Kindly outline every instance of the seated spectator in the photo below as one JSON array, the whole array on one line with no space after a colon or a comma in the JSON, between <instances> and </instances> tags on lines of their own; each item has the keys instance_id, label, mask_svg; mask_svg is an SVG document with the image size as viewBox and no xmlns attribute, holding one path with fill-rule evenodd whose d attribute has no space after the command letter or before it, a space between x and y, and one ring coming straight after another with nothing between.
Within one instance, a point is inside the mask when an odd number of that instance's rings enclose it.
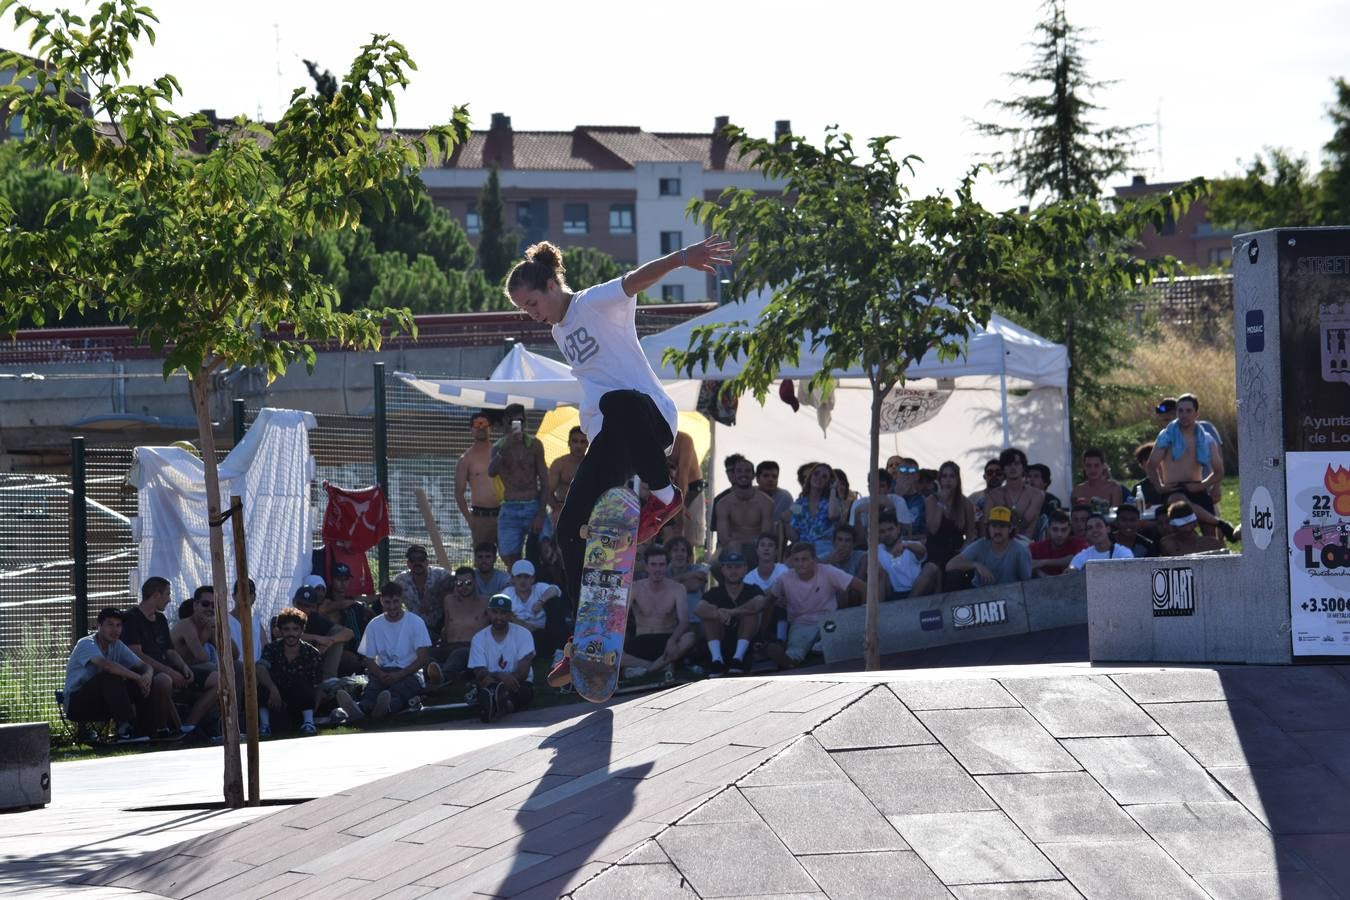
<instances>
[{"instance_id":1,"label":"seated spectator","mask_svg":"<svg viewBox=\"0 0 1350 900\"><path fill-rule=\"evenodd\" d=\"M976 539L948 562L947 572L974 572L973 586L980 587L1024 581L1032 578L1030 553L1026 542L1012 540L1012 511L1006 507L996 506L988 510L987 537Z\"/></svg>"},{"instance_id":2,"label":"seated spectator","mask_svg":"<svg viewBox=\"0 0 1350 900\"><path fill-rule=\"evenodd\" d=\"M689 622L696 646L702 639L701 624L695 611L708 585L710 570L707 565L693 561L693 551L690 542L681 536L673 538L665 547L667 552L666 577L681 584L686 592L686 607Z\"/></svg>"},{"instance_id":3,"label":"seated spectator","mask_svg":"<svg viewBox=\"0 0 1350 900\"><path fill-rule=\"evenodd\" d=\"M1132 553L1128 548L1116 543L1112 538L1104 516L1094 512L1089 515L1086 525L1086 532L1089 546L1079 551L1070 562L1070 569L1080 571L1091 561L1107 559L1132 559Z\"/></svg>"},{"instance_id":4,"label":"seated spectator","mask_svg":"<svg viewBox=\"0 0 1350 900\"><path fill-rule=\"evenodd\" d=\"M1154 556L1157 549L1154 543L1140 531L1140 511L1133 504L1127 503L1117 508L1113 538L1119 545L1129 548L1134 558Z\"/></svg>"},{"instance_id":5,"label":"seated spectator","mask_svg":"<svg viewBox=\"0 0 1350 900\"><path fill-rule=\"evenodd\" d=\"M939 474L937 470L921 468L918 473L916 485L919 494L923 496L925 499L936 491L938 482Z\"/></svg>"},{"instance_id":6,"label":"seated spectator","mask_svg":"<svg viewBox=\"0 0 1350 900\"><path fill-rule=\"evenodd\" d=\"M822 562L837 567L851 575L858 576L865 565L867 556L866 551L857 548L854 529L848 525L841 524L835 528L833 550ZM894 521L894 514L890 512L890 518Z\"/></svg>"},{"instance_id":7,"label":"seated spectator","mask_svg":"<svg viewBox=\"0 0 1350 900\"><path fill-rule=\"evenodd\" d=\"M772 642L767 649L768 656L781 668L791 668L804 662L819 638L821 619L838 608L837 595L843 591L850 591L857 596L865 596L865 582L835 567L817 562L814 542L800 541L790 547L788 554L789 571L774 582L768 592L768 600L786 609L787 629L785 642Z\"/></svg>"},{"instance_id":8,"label":"seated spectator","mask_svg":"<svg viewBox=\"0 0 1350 900\"><path fill-rule=\"evenodd\" d=\"M541 536L537 543L538 550L537 559L530 560L535 564L537 581L558 586L561 593L565 590L566 578L562 560L562 556L554 536ZM563 596L564 600L569 599Z\"/></svg>"},{"instance_id":9,"label":"seated spectator","mask_svg":"<svg viewBox=\"0 0 1350 900\"><path fill-rule=\"evenodd\" d=\"M162 577L153 576L142 583L140 603L128 609L123 615L122 632L123 643L157 674L163 674L169 679L172 690L183 689L191 684L193 677L191 669L173 648L168 622L163 612L170 601L170 583Z\"/></svg>"},{"instance_id":10,"label":"seated spectator","mask_svg":"<svg viewBox=\"0 0 1350 900\"><path fill-rule=\"evenodd\" d=\"M1030 539L1038 528L1044 501L1044 493L1025 482L1027 460L1024 451L1014 447L1009 447L1000 453L999 459L1004 478L1003 484L988 491L986 497L989 504L1008 508L1012 514L1012 523L1015 537Z\"/></svg>"},{"instance_id":11,"label":"seated spectator","mask_svg":"<svg viewBox=\"0 0 1350 900\"><path fill-rule=\"evenodd\" d=\"M535 643L535 651L540 657L552 654L553 647L549 645L552 636L548 629L550 601L554 601L561 596L560 587L536 581L534 565L528 560L522 559L514 563L511 570L512 584L503 593L511 599L513 622L525 628L530 632ZM559 613L556 609L556 604L551 604L555 607L554 620L558 618Z\"/></svg>"},{"instance_id":12,"label":"seated spectator","mask_svg":"<svg viewBox=\"0 0 1350 900\"><path fill-rule=\"evenodd\" d=\"M925 519L926 499L918 490L918 477L919 469L917 461L908 457L902 457L896 471L893 490L896 496L908 506L911 521L910 525L902 527L902 533L914 536L922 540L926 538L927 532ZM903 523L903 517L898 516L897 520Z\"/></svg>"},{"instance_id":13,"label":"seated spectator","mask_svg":"<svg viewBox=\"0 0 1350 900\"><path fill-rule=\"evenodd\" d=\"M1002 469L998 459L994 458L987 461L982 472L985 488L972 494L969 498L975 511L977 524L982 526L986 517L986 511L989 506L987 502L987 495L988 491L999 486L1003 483Z\"/></svg>"},{"instance_id":14,"label":"seated spectator","mask_svg":"<svg viewBox=\"0 0 1350 900\"><path fill-rule=\"evenodd\" d=\"M340 672L358 671L360 664L357 655L348 649L347 645L354 637L352 630L333 622L320 613L317 594L311 588L301 587L294 596L291 604L306 614L305 639L321 653L323 660L323 674L325 680L336 678Z\"/></svg>"},{"instance_id":15,"label":"seated spectator","mask_svg":"<svg viewBox=\"0 0 1350 900\"><path fill-rule=\"evenodd\" d=\"M1029 548L1032 560L1032 568L1034 576L1056 576L1065 572L1076 554L1089 546L1087 540L1071 534L1070 516L1061 509L1057 509L1048 514L1047 537L1032 543Z\"/></svg>"},{"instance_id":16,"label":"seated spectator","mask_svg":"<svg viewBox=\"0 0 1350 900\"><path fill-rule=\"evenodd\" d=\"M488 626L487 606L488 598L476 593L476 582L473 567L461 566L454 573L451 592L446 595L443 606L443 626L440 644L430 650L445 678L452 679L468 670L468 660L474 635Z\"/></svg>"},{"instance_id":17,"label":"seated spectator","mask_svg":"<svg viewBox=\"0 0 1350 900\"><path fill-rule=\"evenodd\" d=\"M1086 522L1092 511L1092 507L1086 503L1075 503L1072 507L1070 513L1071 534L1086 541Z\"/></svg>"},{"instance_id":18,"label":"seated spectator","mask_svg":"<svg viewBox=\"0 0 1350 900\"><path fill-rule=\"evenodd\" d=\"M116 736L119 741L130 740L138 734L144 736L171 737L176 732L168 726L172 712L171 685L168 675L158 673L120 640L125 615L114 607L104 607L98 614L97 630L77 641L67 662L64 695L67 716L76 723L92 723L113 720L116 724Z\"/></svg>"},{"instance_id":19,"label":"seated spectator","mask_svg":"<svg viewBox=\"0 0 1350 900\"><path fill-rule=\"evenodd\" d=\"M1199 534L1196 510L1186 500L1179 500L1170 504L1167 511L1168 532L1160 539L1159 556L1174 557L1225 549L1225 544L1220 538Z\"/></svg>"},{"instance_id":20,"label":"seated spectator","mask_svg":"<svg viewBox=\"0 0 1350 900\"><path fill-rule=\"evenodd\" d=\"M1090 447L1082 453L1082 463L1086 481L1073 487L1070 500L1074 505L1087 504L1092 511L1104 514L1112 508L1120 505L1124 500L1121 486L1110 479L1104 452L1097 447Z\"/></svg>"},{"instance_id":21,"label":"seated spectator","mask_svg":"<svg viewBox=\"0 0 1350 900\"><path fill-rule=\"evenodd\" d=\"M360 642L359 653L365 660L369 682L358 706L345 690L337 690L336 699L350 722L369 716L378 720L409 705L420 704L420 695L425 688L421 671L427 666L431 640L423 619L403 608L400 586L390 581L380 588L380 600L383 614L370 621Z\"/></svg>"},{"instance_id":22,"label":"seated spectator","mask_svg":"<svg viewBox=\"0 0 1350 900\"><path fill-rule=\"evenodd\" d=\"M1135 484L1133 490L1135 505L1140 507L1141 511L1165 505L1165 499L1152 479L1146 475L1143 480ZM1153 451L1154 443L1150 441L1138 446L1134 451L1134 457L1141 472L1147 472L1147 462Z\"/></svg>"},{"instance_id":23,"label":"seated spectator","mask_svg":"<svg viewBox=\"0 0 1350 900\"><path fill-rule=\"evenodd\" d=\"M781 520L792 503L792 494L778 486L780 468L777 462L770 460L760 462L755 468L755 474L756 484L759 490L771 498L774 504L773 513L773 519L776 523Z\"/></svg>"},{"instance_id":24,"label":"seated spectator","mask_svg":"<svg viewBox=\"0 0 1350 900\"><path fill-rule=\"evenodd\" d=\"M626 641L622 662L624 678L640 677L650 671L664 669L666 680L674 680L673 665L692 650L697 640L689 624L688 592L685 585L668 577L669 553L663 545L653 544L644 553L647 577L633 583L630 593L630 611L634 625L632 634Z\"/></svg>"},{"instance_id":25,"label":"seated spectator","mask_svg":"<svg viewBox=\"0 0 1350 900\"><path fill-rule=\"evenodd\" d=\"M789 571L789 566L778 561L778 540L771 532L760 535L755 545L756 555L756 566L748 571L745 577L745 583L756 586L763 592L767 594L772 584Z\"/></svg>"},{"instance_id":26,"label":"seated spectator","mask_svg":"<svg viewBox=\"0 0 1350 900\"><path fill-rule=\"evenodd\" d=\"M801 494L791 506L782 521L788 538L793 541L809 540L815 544L817 555L822 557L828 555L833 547L833 530L841 520L842 515L837 498L832 489L833 469L825 463L814 463L809 465L806 483Z\"/></svg>"},{"instance_id":27,"label":"seated spectator","mask_svg":"<svg viewBox=\"0 0 1350 900\"><path fill-rule=\"evenodd\" d=\"M869 496L858 498L849 508L847 524L855 530L855 543L861 547L869 544L868 533L870 518L870 509L873 497L878 498L880 513L890 511L901 525L906 526L906 530L912 530L913 516L908 503L894 493L894 481L887 469L877 469L869 478Z\"/></svg>"},{"instance_id":28,"label":"seated spectator","mask_svg":"<svg viewBox=\"0 0 1350 900\"><path fill-rule=\"evenodd\" d=\"M358 640L369 617L369 608L361 602L359 597L351 593L352 580L351 569L347 564L338 562L333 565L329 583L320 595L319 611L326 618L351 630L354 636L349 645Z\"/></svg>"},{"instance_id":29,"label":"seated spectator","mask_svg":"<svg viewBox=\"0 0 1350 900\"><path fill-rule=\"evenodd\" d=\"M759 628L759 621L766 603L763 593L758 587L745 582L747 567L744 557L734 550L723 551L719 559L719 566L722 574L721 583L705 593L696 611L702 621L710 658L708 677L719 677L724 674L742 674L749 670L748 655L752 641ZM730 661L724 659L724 644L730 630L734 630L736 639L735 648Z\"/></svg>"},{"instance_id":30,"label":"seated spectator","mask_svg":"<svg viewBox=\"0 0 1350 900\"><path fill-rule=\"evenodd\" d=\"M497 567L498 547L493 541L483 541L474 547L474 563L476 583L476 593L486 597L490 597L505 590L511 583L511 576L505 571Z\"/></svg>"},{"instance_id":31,"label":"seated spectator","mask_svg":"<svg viewBox=\"0 0 1350 900\"><path fill-rule=\"evenodd\" d=\"M954 461L946 461L939 467L936 491L925 500L927 563L931 563L941 572L945 573L946 565L976 533L976 514L972 503L964 496L960 468Z\"/></svg>"},{"instance_id":32,"label":"seated spectator","mask_svg":"<svg viewBox=\"0 0 1350 900\"><path fill-rule=\"evenodd\" d=\"M852 490L846 473L842 469L836 468L832 470L833 476L833 489L841 510L850 510L854 502L860 498L860 493Z\"/></svg>"},{"instance_id":33,"label":"seated spectator","mask_svg":"<svg viewBox=\"0 0 1350 900\"><path fill-rule=\"evenodd\" d=\"M488 599L487 614L489 625L473 635L467 663L473 671L477 687L475 695L481 721L489 723L511 712L525 708L533 699L533 672L531 666L535 656L533 639L526 629L512 621L513 601L505 594L497 594Z\"/></svg>"},{"instance_id":34,"label":"seated spectator","mask_svg":"<svg viewBox=\"0 0 1350 900\"><path fill-rule=\"evenodd\" d=\"M887 577L889 590L882 600L895 600L935 593L941 585L942 573L936 566L926 561L927 551L923 542L902 539L899 526L892 514L886 513L880 517L878 556L880 572Z\"/></svg>"},{"instance_id":35,"label":"seated spectator","mask_svg":"<svg viewBox=\"0 0 1350 900\"><path fill-rule=\"evenodd\" d=\"M1028 485L1043 492L1045 497L1042 507L1043 516L1049 512L1063 508L1063 503L1058 497L1049 491L1052 480L1051 469L1043 463L1036 463L1026 467L1025 479Z\"/></svg>"},{"instance_id":36,"label":"seated spectator","mask_svg":"<svg viewBox=\"0 0 1350 900\"><path fill-rule=\"evenodd\" d=\"M729 486L717 494L712 500L712 507L711 514L714 525L718 520L718 508L722 500L734 491L734 481L733 474L735 466L742 461L748 461L744 455L739 453L733 453L724 458L724 472Z\"/></svg>"},{"instance_id":37,"label":"seated spectator","mask_svg":"<svg viewBox=\"0 0 1350 900\"><path fill-rule=\"evenodd\" d=\"M1207 518L1214 518L1213 534L1221 531L1231 540L1233 532L1232 526L1219 520L1211 488L1221 486L1224 473L1222 454L1216 442L1197 422L1199 402L1195 395L1187 394L1179 398L1176 408L1177 418L1160 431L1145 467L1146 474L1154 481L1159 493L1170 498L1171 493L1181 492L1201 522L1207 524Z\"/></svg>"},{"instance_id":38,"label":"seated spectator","mask_svg":"<svg viewBox=\"0 0 1350 900\"><path fill-rule=\"evenodd\" d=\"M1156 424L1159 429L1165 430L1177 416L1177 409L1179 402L1178 398L1166 397L1161 400L1155 408ZM1204 430L1210 438L1216 448L1220 448L1220 453L1224 442L1218 429L1211 421L1196 419L1196 426ZM1218 504L1222 498L1222 483L1212 484L1210 491L1210 496L1214 503ZM1202 475L1206 476L1210 475L1210 466L1202 466ZM1194 395L1185 395L1193 399Z\"/></svg>"},{"instance_id":39,"label":"seated spectator","mask_svg":"<svg viewBox=\"0 0 1350 900\"><path fill-rule=\"evenodd\" d=\"M255 663L261 659L262 648L275 639L272 633L272 624L265 615L259 614L256 604L256 585L250 577L249 583L251 618L254 632L253 643L253 655ZM237 658L242 658L243 647L241 619L242 611L239 602L239 583L235 583L232 596L233 602L227 624L229 628L234 649L232 654Z\"/></svg>"},{"instance_id":40,"label":"seated spectator","mask_svg":"<svg viewBox=\"0 0 1350 900\"><path fill-rule=\"evenodd\" d=\"M734 464L731 474L732 487L730 492L723 495L717 504L715 528L719 550L732 550L741 554L749 553L759 535L772 529L774 521L773 514L774 504L770 496L757 489L754 484L754 469L749 460L742 458Z\"/></svg>"},{"instance_id":41,"label":"seated spectator","mask_svg":"<svg viewBox=\"0 0 1350 900\"><path fill-rule=\"evenodd\" d=\"M415 543L406 550L407 568L394 577L394 582L401 586L404 608L419 616L432 634L437 633L442 629L441 610L445 595L449 592L451 576L448 570L440 566L429 564L428 552L424 546Z\"/></svg>"},{"instance_id":42,"label":"seated spectator","mask_svg":"<svg viewBox=\"0 0 1350 900\"><path fill-rule=\"evenodd\" d=\"M298 727L301 735L313 735L317 733L313 715L319 699L323 659L316 648L302 640L306 623L305 613L293 607L287 607L277 615L277 626L282 638L266 645L262 651L259 670L266 673L271 687L268 700L259 707L260 733L265 736L271 733L271 713L285 719L287 730Z\"/></svg>"}]
</instances>

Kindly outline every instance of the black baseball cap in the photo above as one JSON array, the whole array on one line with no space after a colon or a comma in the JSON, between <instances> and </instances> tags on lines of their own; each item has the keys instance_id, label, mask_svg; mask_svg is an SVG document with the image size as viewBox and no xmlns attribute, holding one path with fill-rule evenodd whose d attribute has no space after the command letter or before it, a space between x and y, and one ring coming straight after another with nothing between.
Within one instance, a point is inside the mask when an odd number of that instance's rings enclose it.
<instances>
[{"instance_id":1,"label":"black baseball cap","mask_svg":"<svg viewBox=\"0 0 1350 900\"><path fill-rule=\"evenodd\" d=\"M1159 401L1155 409L1156 413L1163 414L1174 412L1179 401L1173 397L1166 397Z\"/></svg>"},{"instance_id":2,"label":"black baseball cap","mask_svg":"<svg viewBox=\"0 0 1350 900\"><path fill-rule=\"evenodd\" d=\"M316 605L318 602L317 593L311 588L307 587L303 587L298 590L294 596L293 601L296 605Z\"/></svg>"},{"instance_id":3,"label":"black baseball cap","mask_svg":"<svg viewBox=\"0 0 1350 900\"><path fill-rule=\"evenodd\" d=\"M732 564L741 565L745 565L746 561L743 555L736 551L728 551L721 554L719 558L722 565L728 565Z\"/></svg>"},{"instance_id":4,"label":"black baseball cap","mask_svg":"<svg viewBox=\"0 0 1350 900\"><path fill-rule=\"evenodd\" d=\"M510 599L507 595L499 593L494 595L488 600L488 610L503 610L508 612L512 609L512 604Z\"/></svg>"},{"instance_id":5,"label":"black baseball cap","mask_svg":"<svg viewBox=\"0 0 1350 900\"><path fill-rule=\"evenodd\" d=\"M333 565L332 570L332 578L346 577L350 577L352 573L350 568L347 564L339 562Z\"/></svg>"}]
</instances>

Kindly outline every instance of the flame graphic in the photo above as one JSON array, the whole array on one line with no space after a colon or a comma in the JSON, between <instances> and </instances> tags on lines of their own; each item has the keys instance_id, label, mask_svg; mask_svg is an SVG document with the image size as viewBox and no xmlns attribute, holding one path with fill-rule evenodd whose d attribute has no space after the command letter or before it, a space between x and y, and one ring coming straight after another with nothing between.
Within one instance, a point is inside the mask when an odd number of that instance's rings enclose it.
<instances>
[{"instance_id":1,"label":"flame graphic","mask_svg":"<svg viewBox=\"0 0 1350 900\"><path fill-rule=\"evenodd\" d=\"M1338 465L1334 470L1329 463L1324 478L1324 484L1334 497L1333 510L1340 515L1350 516L1350 469Z\"/></svg>"}]
</instances>

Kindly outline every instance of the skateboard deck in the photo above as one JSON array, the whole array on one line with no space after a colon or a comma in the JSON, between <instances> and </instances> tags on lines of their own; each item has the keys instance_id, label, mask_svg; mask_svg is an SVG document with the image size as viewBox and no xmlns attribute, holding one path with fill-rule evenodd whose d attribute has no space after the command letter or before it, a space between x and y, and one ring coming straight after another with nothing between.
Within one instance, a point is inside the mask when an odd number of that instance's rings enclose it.
<instances>
[{"instance_id":1,"label":"skateboard deck","mask_svg":"<svg viewBox=\"0 0 1350 900\"><path fill-rule=\"evenodd\" d=\"M571 672L572 684L579 695L594 703L603 703L611 697L618 683L628 618L629 600L637 548L640 503L633 491L621 487L608 489L596 502L583 535L586 539L582 584L572 640Z\"/></svg>"}]
</instances>

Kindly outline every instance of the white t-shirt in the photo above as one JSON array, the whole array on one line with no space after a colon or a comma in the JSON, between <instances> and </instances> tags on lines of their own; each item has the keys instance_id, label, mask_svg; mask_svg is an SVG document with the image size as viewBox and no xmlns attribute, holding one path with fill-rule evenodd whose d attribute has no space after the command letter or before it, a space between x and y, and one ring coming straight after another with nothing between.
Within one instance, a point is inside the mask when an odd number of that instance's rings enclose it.
<instances>
[{"instance_id":1,"label":"white t-shirt","mask_svg":"<svg viewBox=\"0 0 1350 900\"><path fill-rule=\"evenodd\" d=\"M253 619L254 628L253 649L255 663L260 660L263 647L271 641L269 622L269 617L263 615ZM227 621L233 643L242 656L243 647L242 636L242 628L239 622L233 615L228 615Z\"/></svg>"},{"instance_id":2,"label":"white t-shirt","mask_svg":"<svg viewBox=\"0 0 1350 900\"><path fill-rule=\"evenodd\" d=\"M527 655L535 652L534 640L528 629L514 623L509 623L506 638L499 643L492 634L491 626L486 627L475 634L471 641L467 666L471 669L483 667L493 674L515 671L522 659ZM527 672L526 681L533 681L533 668Z\"/></svg>"},{"instance_id":3,"label":"white t-shirt","mask_svg":"<svg viewBox=\"0 0 1350 900\"><path fill-rule=\"evenodd\" d=\"M375 618L365 628L358 649L360 655L374 659L381 668L404 668L416 661L418 648L431 647L431 640L424 621L414 613L405 611L397 622L391 622L385 614Z\"/></svg>"},{"instance_id":4,"label":"white t-shirt","mask_svg":"<svg viewBox=\"0 0 1350 900\"><path fill-rule=\"evenodd\" d=\"M768 594L770 587L789 570L789 566L783 563L775 563L772 573L767 577L760 575L757 567L749 569L744 579L744 583L754 585L759 588L763 593Z\"/></svg>"},{"instance_id":5,"label":"white t-shirt","mask_svg":"<svg viewBox=\"0 0 1350 900\"><path fill-rule=\"evenodd\" d=\"M1129 548L1113 542L1109 551L1102 551L1090 546L1078 552L1070 562L1069 568L1081 571L1087 562L1105 559L1126 559L1133 558L1133 553Z\"/></svg>"},{"instance_id":6,"label":"white t-shirt","mask_svg":"<svg viewBox=\"0 0 1350 900\"><path fill-rule=\"evenodd\" d=\"M878 560L880 568L887 574L893 591L902 593L911 590L922 569L922 563L912 550L908 548L903 549L899 556L893 556L883 545L878 550Z\"/></svg>"},{"instance_id":7,"label":"white t-shirt","mask_svg":"<svg viewBox=\"0 0 1350 900\"><path fill-rule=\"evenodd\" d=\"M511 598L513 616L522 622L534 626L543 627L546 623L546 614L543 604L543 594L555 586L541 582L536 582L532 587L529 599L521 599L513 585L504 592ZM534 611L535 603L539 603L538 613Z\"/></svg>"},{"instance_id":8,"label":"white t-shirt","mask_svg":"<svg viewBox=\"0 0 1350 900\"><path fill-rule=\"evenodd\" d=\"M563 320L552 327L553 337L582 387L583 396L580 406L580 425L590 440L595 440L604 423L598 404L604 394L613 390L637 390L651 397L668 425L672 436L678 432L678 412L675 404L666 393L641 348L634 324L636 299L625 294L621 277L574 293Z\"/></svg>"},{"instance_id":9,"label":"white t-shirt","mask_svg":"<svg viewBox=\"0 0 1350 900\"><path fill-rule=\"evenodd\" d=\"M882 497L894 512L899 524L912 524L914 520L914 515L908 504L903 498L896 495L889 494ZM850 508L847 524L851 526L867 525L865 509L869 498L861 496ZM858 516L865 516L860 520ZM883 511L887 507L883 506Z\"/></svg>"}]
</instances>

